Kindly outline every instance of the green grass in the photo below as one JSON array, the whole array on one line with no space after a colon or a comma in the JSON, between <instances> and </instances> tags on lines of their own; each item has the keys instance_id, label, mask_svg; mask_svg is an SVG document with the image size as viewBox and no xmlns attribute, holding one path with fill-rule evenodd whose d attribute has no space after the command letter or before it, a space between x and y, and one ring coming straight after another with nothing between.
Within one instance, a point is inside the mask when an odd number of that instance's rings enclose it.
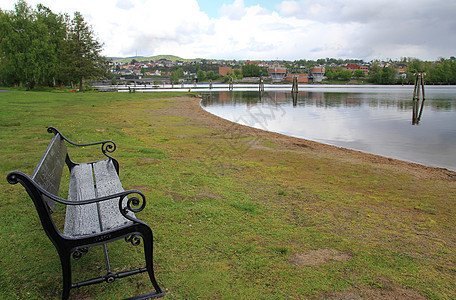
<instances>
[{"instance_id":1,"label":"green grass","mask_svg":"<svg viewBox=\"0 0 456 300\"><path fill-rule=\"evenodd\" d=\"M168 290L167 299L280 299L319 298L336 294L350 293L372 298L382 294L407 290L411 296L421 295L431 299L455 299L456 259L455 243L456 189L454 181L425 177L357 159L340 159L341 154L331 155L310 150L294 151L284 149L273 140L256 137L259 147L246 147L253 137L243 134L232 135L198 120L173 112L172 108L189 99L170 94L74 93L48 91L30 92L14 90L0 94L0 172L4 179L9 171L18 170L31 174L52 136L46 132L46 126L55 126L67 137L78 142L90 142L109 139L116 142L118 148L113 155L119 160L121 181L126 189L141 189L146 195L148 204L145 210L136 216L151 225L155 238L154 258L157 280ZM59 298L61 290L61 272L57 252L42 230L32 202L21 186L12 186L2 179L0 210L0 298L5 299ZM108 283L71 290L71 298L114 299L142 294L153 289L146 276L142 274ZM107 246L115 271L144 265L142 248L119 241ZM101 248L92 250L74 265L76 279L84 279L91 275L105 275ZM292 262L294 255L320 249L331 249L349 255L349 260L334 260L314 265L300 265ZM86 161L101 158L99 148L74 149L68 150L75 161ZM64 174L61 196L65 197L68 174ZM64 208L60 207L56 219L62 221Z\"/></svg>"}]
</instances>

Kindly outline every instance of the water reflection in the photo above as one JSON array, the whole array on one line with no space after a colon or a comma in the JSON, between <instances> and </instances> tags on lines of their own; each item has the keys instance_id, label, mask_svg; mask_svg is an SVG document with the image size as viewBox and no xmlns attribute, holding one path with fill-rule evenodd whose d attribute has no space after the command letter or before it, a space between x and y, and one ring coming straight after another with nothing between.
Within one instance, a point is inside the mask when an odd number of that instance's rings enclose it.
<instances>
[{"instance_id":1,"label":"water reflection","mask_svg":"<svg viewBox=\"0 0 456 300\"><path fill-rule=\"evenodd\" d=\"M419 99L414 99L413 102L412 121L412 125L419 125L419 123L421 119L422 114L424 105L424 99L420 101Z\"/></svg>"},{"instance_id":2,"label":"water reflection","mask_svg":"<svg viewBox=\"0 0 456 300\"><path fill-rule=\"evenodd\" d=\"M251 91L212 92L205 95L202 105L209 112L229 120L253 127L367 152L456 170L456 87L427 88L427 98L417 106L412 99L413 87L403 87L385 88L358 89L354 88L340 89L300 89L299 93L291 93L291 90L285 91L267 90L263 93ZM420 126L410 126L410 112L412 112L412 123ZM424 108L426 111L426 119L421 119Z\"/></svg>"},{"instance_id":3,"label":"water reflection","mask_svg":"<svg viewBox=\"0 0 456 300\"><path fill-rule=\"evenodd\" d=\"M281 105L292 103L295 107L302 106L313 106L325 108L338 107L356 107L368 105L369 107L396 108L402 111L413 111L415 105L411 98L411 94L396 91L388 94L380 93L353 93L333 92L331 91L327 92L301 91L294 93L283 91L267 91L260 93L256 91L230 91L228 92L215 92L205 93L203 99L203 106L210 105L224 106L226 105L230 106L239 104L254 105L264 104ZM426 106L433 110L452 111L456 111L456 87L452 89L454 94L435 94L434 98L426 99ZM408 90L413 90L413 87L409 87ZM422 110L419 107L418 111Z\"/></svg>"}]
</instances>

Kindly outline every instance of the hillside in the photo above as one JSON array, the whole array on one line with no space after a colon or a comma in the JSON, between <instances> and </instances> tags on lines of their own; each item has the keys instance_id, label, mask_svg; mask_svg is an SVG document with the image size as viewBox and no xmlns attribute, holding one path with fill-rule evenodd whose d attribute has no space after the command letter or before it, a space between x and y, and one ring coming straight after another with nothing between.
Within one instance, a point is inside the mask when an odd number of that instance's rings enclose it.
<instances>
[{"instance_id":1,"label":"hillside","mask_svg":"<svg viewBox=\"0 0 456 300\"><path fill-rule=\"evenodd\" d=\"M124 57L110 57L114 62L127 63L131 62L132 58L139 62L146 61L154 61L162 59L165 59L173 61L190 61L193 59L184 59L180 57L172 55L158 55L154 56L146 57L142 56Z\"/></svg>"}]
</instances>

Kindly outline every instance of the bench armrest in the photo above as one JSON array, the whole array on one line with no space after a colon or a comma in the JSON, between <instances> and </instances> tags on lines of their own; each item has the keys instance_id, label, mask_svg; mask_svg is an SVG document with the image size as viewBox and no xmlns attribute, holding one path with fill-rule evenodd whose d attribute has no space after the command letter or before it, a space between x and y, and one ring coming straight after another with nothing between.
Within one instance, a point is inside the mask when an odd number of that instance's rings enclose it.
<instances>
[{"instance_id":1,"label":"bench armrest","mask_svg":"<svg viewBox=\"0 0 456 300\"><path fill-rule=\"evenodd\" d=\"M129 212L138 213L144 209L146 205L146 197L140 190L129 190L125 191L102 197L78 201L74 201L62 198L50 193L37 184L36 182L23 172L14 171L7 174L7 181L11 184L21 183L29 193L33 189L39 192L42 198L45 196L52 200L65 205L84 205L93 203L97 203L118 198L119 198L119 210L124 217L134 222L142 222L126 214ZM131 195L140 195L138 196L134 196L126 198Z\"/></svg>"},{"instance_id":2,"label":"bench armrest","mask_svg":"<svg viewBox=\"0 0 456 300\"><path fill-rule=\"evenodd\" d=\"M106 153L113 153L116 149L116 144L111 140L102 141L98 142L90 143L76 143L70 140L63 135L59 130L54 127L48 127L47 130L50 133L54 133L54 136L55 135L59 134L62 138L70 144L76 146L86 146L101 145L101 149L103 154L110 158L113 158Z\"/></svg>"}]
</instances>

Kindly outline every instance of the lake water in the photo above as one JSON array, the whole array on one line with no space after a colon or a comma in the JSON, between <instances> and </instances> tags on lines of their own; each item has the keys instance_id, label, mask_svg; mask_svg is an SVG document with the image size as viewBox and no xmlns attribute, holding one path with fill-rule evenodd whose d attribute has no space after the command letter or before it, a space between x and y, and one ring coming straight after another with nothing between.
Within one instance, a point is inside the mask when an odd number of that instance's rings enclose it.
<instances>
[{"instance_id":1,"label":"lake water","mask_svg":"<svg viewBox=\"0 0 456 300\"><path fill-rule=\"evenodd\" d=\"M250 89L230 91L203 91L202 107L209 112L231 121L261 129L328 144L436 167L441 167L456 171L456 86L426 86L424 104L418 124L412 125L413 105L413 86L324 86L307 85L299 87L297 98L293 101L290 85L267 89L261 97L259 91Z\"/></svg>"}]
</instances>

